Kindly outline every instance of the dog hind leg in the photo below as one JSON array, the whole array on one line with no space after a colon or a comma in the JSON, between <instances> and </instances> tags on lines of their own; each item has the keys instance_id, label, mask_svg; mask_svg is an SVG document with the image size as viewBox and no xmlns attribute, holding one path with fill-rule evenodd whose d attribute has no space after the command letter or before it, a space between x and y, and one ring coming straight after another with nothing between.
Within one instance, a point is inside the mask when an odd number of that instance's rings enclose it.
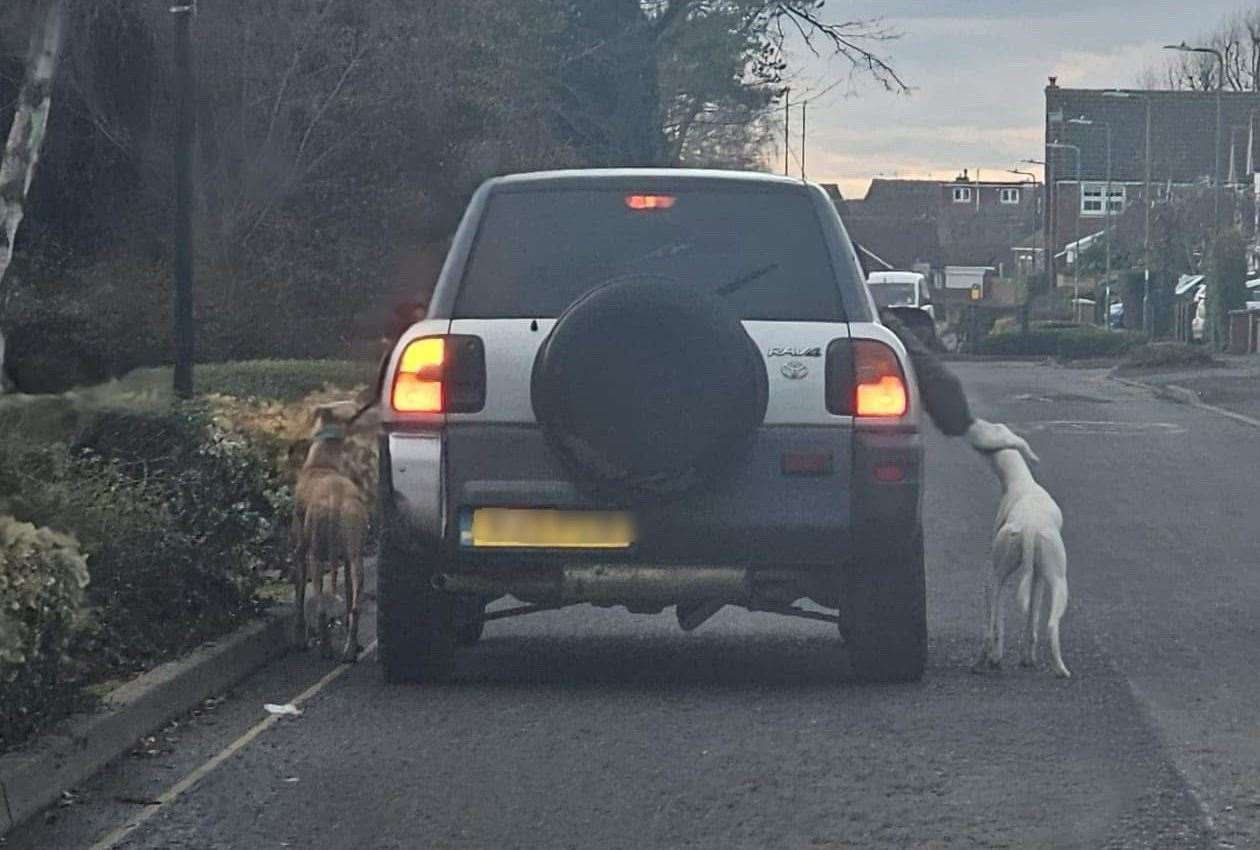
<instances>
[{"instance_id":1,"label":"dog hind leg","mask_svg":"<svg viewBox=\"0 0 1260 850\"><path fill-rule=\"evenodd\" d=\"M972 670L977 672L1000 669L1003 652L1004 626L1001 605L1002 590L1012 570L1012 562L1018 553L1014 547L1019 538L1017 534L1004 528L995 537L990 568L986 573L984 596L985 632L980 655Z\"/></svg>"},{"instance_id":2,"label":"dog hind leg","mask_svg":"<svg viewBox=\"0 0 1260 850\"><path fill-rule=\"evenodd\" d=\"M1025 620L1025 635L1021 666L1034 667L1037 661L1038 651L1039 622L1043 605L1045 582L1037 568L1036 535L1025 533L1023 537L1023 553L1022 572L1020 580L1019 600Z\"/></svg>"},{"instance_id":3,"label":"dog hind leg","mask_svg":"<svg viewBox=\"0 0 1260 850\"><path fill-rule=\"evenodd\" d=\"M306 607L305 603L307 578L307 559L304 552L299 552L295 558L292 568L292 575L294 587L295 613L292 641L295 648L303 649L307 647L307 634Z\"/></svg>"},{"instance_id":4,"label":"dog hind leg","mask_svg":"<svg viewBox=\"0 0 1260 850\"><path fill-rule=\"evenodd\" d=\"M355 662L360 649L358 639L360 612L360 602L364 581L364 568L361 554L354 552L347 556L345 563L346 615L346 633L342 656L343 662Z\"/></svg>"},{"instance_id":5,"label":"dog hind leg","mask_svg":"<svg viewBox=\"0 0 1260 850\"><path fill-rule=\"evenodd\" d=\"M1062 678L1068 678L1072 675L1063 662L1060 645L1059 624L1068 604L1068 588L1066 576L1066 553L1061 540L1056 538L1046 541L1048 568L1045 580L1049 589L1050 603L1046 629L1051 659L1051 666L1056 675Z\"/></svg>"}]
</instances>

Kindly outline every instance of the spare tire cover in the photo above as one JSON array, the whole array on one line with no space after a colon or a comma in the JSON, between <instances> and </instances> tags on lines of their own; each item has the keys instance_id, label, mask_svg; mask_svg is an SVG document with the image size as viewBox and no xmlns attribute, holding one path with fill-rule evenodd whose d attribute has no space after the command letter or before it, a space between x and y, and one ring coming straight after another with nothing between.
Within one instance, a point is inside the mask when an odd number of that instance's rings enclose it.
<instances>
[{"instance_id":1,"label":"spare tire cover","mask_svg":"<svg viewBox=\"0 0 1260 850\"><path fill-rule=\"evenodd\" d=\"M535 414L551 444L578 480L607 496L631 500L655 499L682 494L716 477L747 449L766 415L768 380L760 352L726 302L705 289L663 276L633 276L610 281L579 298L560 317L539 351L533 369L532 397Z\"/></svg>"}]
</instances>

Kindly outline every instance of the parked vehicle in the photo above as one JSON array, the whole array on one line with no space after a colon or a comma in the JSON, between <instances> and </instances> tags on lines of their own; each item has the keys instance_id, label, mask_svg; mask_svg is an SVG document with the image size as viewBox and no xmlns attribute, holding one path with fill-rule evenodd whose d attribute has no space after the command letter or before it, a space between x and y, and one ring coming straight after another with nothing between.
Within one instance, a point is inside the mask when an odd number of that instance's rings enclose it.
<instances>
[{"instance_id":1,"label":"parked vehicle","mask_svg":"<svg viewBox=\"0 0 1260 850\"><path fill-rule=\"evenodd\" d=\"M1108 326L1112 329L1121 329L1124 325L1124 304L1120 301L1111 302L1109 309Z\"/></svg>"},{"instance_id":2,"label":"parked vehicle","mask_svg":"<svg viewBox=\"0 0 1260 850\"><path fill-rule=\"evenodd\" d=\"M868 274L867 284L877 305L882 308L907 307L922 310L935 320L935 310L931 300L930 289L926 278L922 273L903 271L879 271Z\"/></svg>"},{"instance_id":3,"label":"parked vehicle","mask_svg":"<svg viewBox=\"0 0 1260 850\"><path fill-rule=\"evenodd\" d=\"M452 671L457 645L478 639L486 601L509 595L526 603L525 612L586 602L652 613L674 605L680 626L690 630L726 604L818 619L793 605L803 597L834 610L855 672L867 680L904 681L921 677L926 655L926 616L920 492L923 448L916 381L901 342L873 314L850 241L832 202L818 185L750 173L630 169L539 173L491 179L470 202L424 319L402 335L388 363L381 443L382 531L379 564L379 653L387 681L441 680Z\"/></svg>"}]
</instances>

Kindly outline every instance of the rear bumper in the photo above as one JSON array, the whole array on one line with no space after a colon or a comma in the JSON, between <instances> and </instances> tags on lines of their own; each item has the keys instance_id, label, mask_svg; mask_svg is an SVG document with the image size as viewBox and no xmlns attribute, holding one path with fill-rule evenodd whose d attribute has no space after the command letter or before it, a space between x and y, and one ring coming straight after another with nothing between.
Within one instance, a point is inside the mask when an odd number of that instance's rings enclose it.
<instances>
[{"instance_id":1,"label":"rear bumper","mask_svg":"<svg viewBox=\"0 0 1260 850\"><path fill-rule=\"evenodd\" d=\"M920 523L923 447L918 431L852 427L763 427L750 452L725 479L704 490L675 501L633 508L640 534L634 548L613 553L537 550L511 552L478 550L460 546L460 519L478 507L539 507L579 510L624 507L594 500L573 484L536 427L470 424L442 431L385 433L381 447L383 497L391 500L396 518L425 544L440 549L452 567L472 570L552 566L587 561L651 564L726 564L793 569L836 566L853 558L864 539L911 533ZM785 471L784 457L793 453L828 457L828 469L807 475Z\"/></svg>"}]
</instances>

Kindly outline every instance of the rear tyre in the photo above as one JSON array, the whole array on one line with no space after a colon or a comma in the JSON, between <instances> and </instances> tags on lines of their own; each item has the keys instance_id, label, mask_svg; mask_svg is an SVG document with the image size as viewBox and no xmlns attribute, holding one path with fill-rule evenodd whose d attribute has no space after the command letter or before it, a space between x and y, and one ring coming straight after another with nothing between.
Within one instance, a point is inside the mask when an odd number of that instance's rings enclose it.
<instances>
[{"instance_id":1,"label":"rear tyre","mask_svg":"<svg viewBox=\"0 0 1260 850\"><path fill-rule=\"evenodd\" d=\"M457 597L455 604L455 641L460 646L473 646L479 642L484 632L484 622L480 619L484 614L487 600L480 596L463 594Z\"/></svg>"},{"instance_id":2,"label":"rear tyre","mask_svg":"<svg viewBox=\"0 0 1260 850\"><path fill-rule=\"evenodd\" d=\"M455 597L433 587L431 581L439 561L429 547L418 547L405 540L396 518L383 511L378 563L378 653L385 682L393 683L438 682L448 680L453 672L456 643L455 612Z\"/></svg>"},{"instance_id":3,"label":"rear tyre","mask_svg":"<svg viewBox=\"0 0 1260 850\"><path fill-rule=\"evenodd\" d=\"M846 576L841 629L847 643L854 674L860 681L876 683L914 682L921 679L925 670L927 649L926 594L922 529L918 530L903 541L894 541L865 551Z\"/></svg>"}]
</instances>

